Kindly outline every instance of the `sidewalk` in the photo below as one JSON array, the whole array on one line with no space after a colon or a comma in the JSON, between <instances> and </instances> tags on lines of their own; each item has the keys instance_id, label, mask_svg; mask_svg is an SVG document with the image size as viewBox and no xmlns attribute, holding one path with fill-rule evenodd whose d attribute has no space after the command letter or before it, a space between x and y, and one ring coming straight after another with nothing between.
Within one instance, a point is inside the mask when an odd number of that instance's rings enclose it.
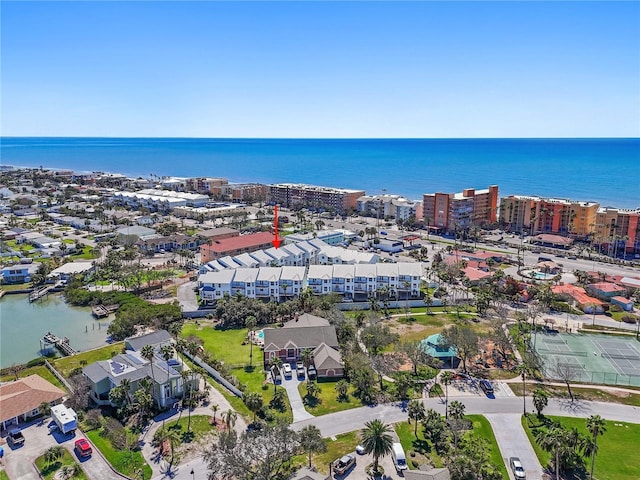
<instances>
[{"instance_id":1,"label":"sidewalk","mask_svg":"<svg viewBox=\"0 0 640 480\"><path fill-rule=\"evenodd\" d=\"M162 427L162 418L166 423L177 419L180 411L174 408L155 417L153 421L145 430L140 439L141 452L145 460L150 466L153 472L152 478L165 476L169 478L166 471L167 464L159 454L158 450L151 445L155 432ZM224 396L216 389L212 387L209 393L209 403L205 406L198 406L191 410L191 416L202 415L212 417L214 413L209 406L217 404L219 408L216 414L216 418L220 421L221 415L230 409L233 409ZM242 416L238 414L234 429L239 435L246 430L247 426ZM182 459L183 463L193 460L195 456L199 456L199 452L195 451L187 455ZM188 413L186 409L183 412L183 417L187 417ZM201 388L203 387L205 380L201 380ZM174 469L179 465L174 465Z\"/></svg>"}]
</instances>

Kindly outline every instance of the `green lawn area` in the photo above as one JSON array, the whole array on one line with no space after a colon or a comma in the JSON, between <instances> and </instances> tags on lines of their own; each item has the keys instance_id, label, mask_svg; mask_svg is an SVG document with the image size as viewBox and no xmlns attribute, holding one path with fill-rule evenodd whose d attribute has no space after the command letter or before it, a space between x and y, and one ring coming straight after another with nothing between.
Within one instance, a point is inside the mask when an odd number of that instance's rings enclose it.
<instances>
[{"instance_id":1,"label":"green lawn area","mask_svg":"<svg viewBox=\"0 0 640 480\"><path fill-rule=\"evenodd\" d=\"M203 415L192 415L190 424L191 430L190 434L186 431L189 423L188 413L185 409L182 414L182 416L179 421L177 420L166 423L165 428L169 430L175 430L180 437L182 443L187 443L199 440L201 438L206 434L216 430L209 422L210 417ZM219 416L220 412L217 412L216 417L218 422L220 422ZM213 410L210 415L213 416Z\"/></svg>"},{"instance_id":2,"label":"green lawn area","mask_svg":"<svg viewBox=\"0 0 640 480\"><path fill-rule=\"evenodd\" d=\"M115 470L127 476L134 477L139 470L142 469L144 480L149 480L152 475L151 467L145 462L140 451L135 451L129 452L115 449L107 438L99 435L100 430L87 431L86 434L94 445L96 446Z\"/></svg>"},{"instance_id":3,"label":"green lawn area","mask_svg":"<svg viewBox=\"0 0 640 480\"><path fill-rule=\"evenodd\" d=\"M21 370L18 374L20 378L23 378L33 374L37 374L46 380L65 391L65 387L61 383L51 372L47 367L43 365L36 366L27 368ZM14 380L15 377L12 375L4 375L0 380L0 381L4 382Z\"/></svg>"},{"instance_id":4,"label":"green lawn area","mask_svg":"<svg viewBox=\"0 0 640 480\"><path fill-rule=\"evenodd\" d=\"M8 291L23 290L30 289L31 287L31 283L23 283L21 284L3 284L0 288L2 290Z\"/></svg>"},{"instance_id":5,"label":"green lawn area","mask_svg":"<svg viewBox=\"0 0 640 480\"><path fill-rule=\"evenodd\" d=\"M182 336L185 338L192 334L202 339L204 343L203 347L217 358L223 360L227 365L236 367L247 365L249 361L250 348L249 344L241 345L247 336L247 329L228 329L226 330L216 329L208 325L197 325L192 322L186 322L182 330ZM260 348L254 345L253 352L254 364L261 362L261 352Z\"/></svg>"},{"instance_id":6,"label":"green lawn area","mask_svg":"<svg viewBox=\"0 0 640 480\"><path fill-rule=\"evenodd\" d=\"M0 480L10 480L7 474L4 469L2 470L0 470Z\"/></svg>"},{"instance_id":7,"label":"green lawn area","mask_svg":"<svg viewBox=\"0 0 640 480\"><path fill-rule=\"evenodd\" d=\"M637 454L631 446L640 445L640 425L613 421L606 421L606 432L598 438L598 451L595 462L594 477L600 480L635 480L640 478L640 464L637 460ZM532 431L532 426L529 421L534 422L533 426L540 424L535 416L530 416L528 420L522 417L522 424L532 444L540 462L543 466L549 464L550 454L537 446ZM559 422L567 428L577 428L580 433L587 434L586 425L586 419L550 416L546 418ZM590 458L586 462L587 469L590 468Z\"/></svg>"},{"instance_id":8,"label":"green lawn area","mask_svg":"<svg viewBox=\"0 0 640 480\"><path fill-rule=\"evenodd\" d=\"M92 253L93 249L93 248L87 245L85 245L82 250L81 252L74 253L69 256L73 259L85 259L89 260L97 258L97 256Z\"/></svg>"},{"instance_id":9,"label":"green lawn area","mask_svg":"<svg viewBox=\"0 0 640 480\"><path fill-rule=\"evenodd\" d=\"M75 459L70 452L63 448L63 456L57 461L55 463L49 464L45 461L44 455L39 457L35 460L35 464L44 480L52 480L56 472L65 465L72 465L73 463L77 463ZM80 480L87 480L87 478L83 471L73 478Z\"/></svg>"},{"instance_id":10,"label":"green lawn area","mask_svg":"<svg viewBox=\"0 0 640 480\"><path fill-rule=\"evenodd\" d=\"M421 426L418 426L418 439L414 434L414 425L407 422L401 422L394 425L397 434L404 449L407 454L409 468L413 469L412 459L419 459L420 456L412 457L410 452L414 451L418 452L425 451L436 468L443 467L443 460L424 438ZM473 423L473 433L487 440L490 446L489 451L491 464L497 466L502 475L503 479L509 479L508 474L501 455L491 427L489 422L483 415L468 415L464 417Z\"/></svg>"},{"instance_id":11,"label":"green lawn area","mask_svg":"<svg viewBox=\"0 0 640 480\"><path fill-rule=\"evenodd\" d=\"M353 396L354 388L350 386L349 391L349 395L347 399L343 401L338 400L335 388L336 381L326 381L316 383L321 390L318 396L318 403L313 406L305 405L305 410L315 416L319 416L363 406L362 402L357 398ZM306 395L306 382L302 382L297 386L301 396L304 399Z\"/></svg>"},{"instance_id":12,"label":"green lawn area","mask_svg":"<svg viewBox=\"0 0 640 480\"><path fill-rule=\"evenodd\" d=\"M100 360L108 360L115 354L121 353L122 349L124 346L124 342L118 342L100 348L79 353L72 356L56 359L53 363L54 367L65 377L68 377L70 372L76 368L80 368Z\"/></svg>"},{"instance_id":13,"label":"green lawn area","mask_svg":"<svg viewBox=\"0 0 640 480\"><path fill-rule=\"evenodd\" d=\"M335 440L327 439L326 438L327 452L320 454L312 455L312 463L320 473L328 472L328 467L329 463L340 458L346 454L355 452L355 448L358 443L358 432L349 432L349 433L338 435ZM301 464L308 465L308 456L303 454Z\"/></svg>"}]
</instances>

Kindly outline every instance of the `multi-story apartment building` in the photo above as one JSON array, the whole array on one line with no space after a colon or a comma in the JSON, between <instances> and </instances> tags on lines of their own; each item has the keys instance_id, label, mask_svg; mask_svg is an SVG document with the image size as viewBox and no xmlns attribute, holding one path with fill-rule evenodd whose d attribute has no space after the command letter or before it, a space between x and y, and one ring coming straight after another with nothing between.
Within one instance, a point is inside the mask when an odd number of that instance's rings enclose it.
<instances>
[{"instance_id":1,"label":"multi-story apartment building","mask_svg":"<svg viewBox=\"0 0 640 480\"><path fill-rule=\"evenodd\" d=\"M623 209L608 207L603 207L598 209L596 216L594 238L594 242L606 249L610 253L616 255L623 252L627 254L640 254L640 209Z\"/></svg>"},{"instance_id":2,"label":"multi-story apartment building","mask_svg":"<svg viewBox=\"0 0 640 480\"><path fill-rule=\"evenodd\" d=\"M426 224L449 231L463 230L473 226L480 226L495 223L497 219L498 193L498 186L491 186L485 190L466 189L458 193L435 193L423 195L423 215Z\"/></svg>"},{"instance_id":3,"label":"multi-story apartment building","mask_svg":"<svg viewBox=\"0 0 640 480\"><path fill-rule=\"evenodd\" d=\"M308 287L317 295L336 293L342 295L345 299L362 301L382 290L386 290L391 299L420 299L420 285L423 269L420 263L382 263L378 264L363 264L313 265L308 268L292 266L276 267L239 268L201 274L197 280L201 299L209 304L227 295L241 294L249 298L258 298L277 301L287 298L297 296Z\"/></svg>"},{"instance_id":4,"label":"multi-story apartment building","mask_svg":"<svg viewBox=\"0 0 640 480\"><path fill-rule=\"evenodd\" d=\"M264 249L269 248L273 240L273 235L268 232L260 232L258 233L238 236L219 240L215 240L210 244L204 244L200 246L201 260L204 263L230 255L238 255L247 252L252 252Z\"/></svg>"},{"instance_id":5,"label":"multi-story apartment building","mask_svg":"<svg viewBox=\"0 0 640 480\"><path fill-rule=\"evenodd\" d=\"M215 195L215 188L228 184L228 180L224 178L195 177L186 179L185 184L185 189L189 191L204 193Z\"/></svg>"},{"instance_id":6,"label":"multi-story apartment building","mask_svg":"<svg viewBox=\"0 0 640 480\"><path fill-rule=\"evenodd\" d=\"M422 218L422 202L409 200L399 195L385 194L381 195L365 195L357 199L356 208L359 213L381 218L392 218L405 220L412 216L415 218Z\"/></svg>"},{"instance_id":7,"label":"multi-story apartment building","mask_svg":"<svg viewBox=\"0 0 640 480\"><path fill-rule=\"evenodd\" d=\"M358 198L364 195L365 191L340 188L317 186L302 184L280 183L282 184L273 184L268 186L269 195L269 200L274 203L289 208L301 207L331 209L338 213L346 213L355 209Z\"/></svg>"},{"instance_id":8,"label":"multi-story apartment building","mask_svg":"<svg viewBox=\"0 0 640 480\"><path fill-rule=\"evenodd\" d=\"M531 233L539 232L560 233L568 233L580 236L586 236L594 231L596 223L596 216L599 206L596 202L585 202L527 196L512 195L501 199L499 216L500 222L508 226L511 231L519 232L524 231Z\"/></svg>"}]
</instances>

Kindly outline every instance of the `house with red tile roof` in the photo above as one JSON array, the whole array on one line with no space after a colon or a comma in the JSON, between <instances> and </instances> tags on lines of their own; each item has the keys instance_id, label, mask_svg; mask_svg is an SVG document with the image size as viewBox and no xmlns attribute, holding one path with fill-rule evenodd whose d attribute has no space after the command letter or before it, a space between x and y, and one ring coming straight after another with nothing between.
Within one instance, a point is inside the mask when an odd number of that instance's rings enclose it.
<instances>
[{"instance_id":1,"label":"house with red tile roof","mask_svg":"<svg viewBox=\"0 0 640 480\"><path fill-rule=\"evenodd\" d=\"M250 234L221 239L215 239L209 244L204 244L200 246L201 262L204 263L227 256L235 256L244 253L248 253L270 248L274 239L274 235L269 232L260 232L258 233Z\"/></svg>"},{"instance_id":2,"label":"house with red tile roof","mask_svg":"<svg viewBox=\"0 0 640 480\"><path fill-rule=\"evenodd\" d=\"M613 297L622 295L626 292L626 288L622 287L610 282L599 282L597 283L589 284L585 287L587 292L592 295L598 298L602 299L606 301Z\"/></svg>"},{"instance_id":3,"label":"house with red tile roof","mask_svg":"<svg viewBox=\"0 0 640 480\"><path fill-rule=\"evenodd\" d=\"M581 309L586 313L593 313L595 308L596 313L604 312L603 302L596 298L589 296L586 292L584 288L573 285L558 285L551 287L552 292L567 301L573 300L577 305Z\"/></svg>"},{"instance_id":4,"label":"house with red tile roof","mask_svg":"<svg viewBox=\"0 0 640 480\"><path fill-rule=\"evenodd\" d=\"M621 296L615 296L610 299L612 305L617 305L621 307L624 311L632 311L634 307L634 301Z\"/></svg>"},{"instance_id":5,"label":"house with red tile roof","mask_svg":"<svg viewBox=\"0 0 640 480\"><path fill-rule=\"evenodd\" d=\"M3 429L27 420L40 414L40 407L42 403L47 403L51 405L59 404L67 393L36 374L34 374L12 382L5 383L0 386L0 421Z\"/></svg>"},{"instance_id":6,"label":"house with red tile roof","mask_svg":"<svg viewBox=\"0 0 640 480\"><path fill-rule=\"evenodd\" d=\"M463 269L465 276L469 281L472 286L478 285L481 281L486 279L491 278L492 274L489 272L482 270L478 268L472 267L467 266L467 267Z\"/></svg>"}]
</instances>

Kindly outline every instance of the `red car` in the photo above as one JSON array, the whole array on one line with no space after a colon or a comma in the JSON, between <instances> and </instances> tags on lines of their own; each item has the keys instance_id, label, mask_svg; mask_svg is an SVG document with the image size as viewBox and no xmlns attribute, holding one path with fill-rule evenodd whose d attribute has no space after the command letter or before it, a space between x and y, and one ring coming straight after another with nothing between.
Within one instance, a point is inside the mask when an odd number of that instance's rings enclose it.
<instances>
[{"instance_id":1,"label":"red car","mask_svg":"<svg viewBox=\"0 0 640 480\"><path fill-rule=\"evenodd\" d=\"M92 452L92 449L89 443L86 439L83 438L78 440L75 443L75 448L78 453L79 456L83 457L87 457L91 456Z\"/></svg>"}]
</instances>

